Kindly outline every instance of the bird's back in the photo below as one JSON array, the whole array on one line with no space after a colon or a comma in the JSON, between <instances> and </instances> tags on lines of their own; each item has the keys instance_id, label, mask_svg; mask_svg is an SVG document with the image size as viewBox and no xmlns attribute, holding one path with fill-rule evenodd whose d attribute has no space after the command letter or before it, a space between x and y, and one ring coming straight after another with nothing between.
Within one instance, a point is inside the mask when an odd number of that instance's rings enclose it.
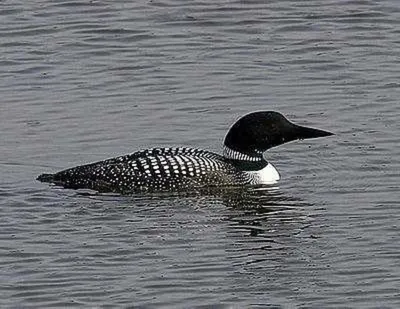
<instances>
[{"instance_id":1,"label":"bird's back","mask_svg":"<svg viewBox=\"0 0 400 309\"><path fill-rule=\"evenodd\" d=\"M78 189L83 188L91 189L101 192L113 192L126 193L140 191L164 191L205 187L233 185L237 183L240 173L235 167L227 162L222 156L208 151L191 148L153 148L114 158L79 166L61 171L55 174L42 174L38 179L42 181L49 182L68 188Z\"/></svg>"}]
</instances>

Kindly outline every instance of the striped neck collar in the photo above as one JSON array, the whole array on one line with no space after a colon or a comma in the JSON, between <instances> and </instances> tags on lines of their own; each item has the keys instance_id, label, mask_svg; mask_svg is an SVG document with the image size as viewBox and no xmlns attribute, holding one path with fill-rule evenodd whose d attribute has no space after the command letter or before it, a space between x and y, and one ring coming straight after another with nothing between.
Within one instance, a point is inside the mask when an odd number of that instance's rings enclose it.
<instances>
[{"instance_id":1,"label":"striped neck collar","mask_svg":"<svg viewBox=\"0 0 400 309\"><path fill-rule=\"evenodd\" d=\"M255 152L255 155L253 156L236 151L226 146L224 146L223 151L223 155L226 159L233 160L243 161L254 162L259 162L264 160L262 152Z\"/></svg>"}]
</instances>

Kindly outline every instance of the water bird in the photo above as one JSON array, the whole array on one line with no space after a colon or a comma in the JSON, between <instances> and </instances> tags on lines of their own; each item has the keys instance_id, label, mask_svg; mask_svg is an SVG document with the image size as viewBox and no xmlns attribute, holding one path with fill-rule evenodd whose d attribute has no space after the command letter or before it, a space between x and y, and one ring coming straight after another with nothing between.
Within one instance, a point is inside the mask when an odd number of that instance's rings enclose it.
<instances>
[{"instance_id":1,"label":"water bird","mask_svg":"<svg viewBox=\"0 0 400 309\"><path fill-rule=\"evenodd\" d=\"M159 148L148 149L101 161L69 168L52 174L41 174L37 180L66 188L77 189L90 189L100 192L108 192L126 194L142 192L184 191L205 188L229 186L246 186L270 184L274 184L280 179L280 175L273 165L264 158L264 152L271 148L291 141L329 136L334 133L318 129L298 125L291 122L278 112L272 111L257 111L243 116L232 125L227 134L224 141L222 155L205 150L185 147Z\"/></svg>"}]
</instances>

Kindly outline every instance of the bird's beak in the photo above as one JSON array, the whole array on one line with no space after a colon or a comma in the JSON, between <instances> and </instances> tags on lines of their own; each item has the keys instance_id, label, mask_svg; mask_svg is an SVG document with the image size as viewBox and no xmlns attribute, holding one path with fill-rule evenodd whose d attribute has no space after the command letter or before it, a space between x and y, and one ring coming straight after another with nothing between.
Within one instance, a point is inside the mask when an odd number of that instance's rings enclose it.
<instances>
[{"instance_id":1,"label":"bird's beak","mask_svg":"<svg viewBox=\"0 0 400 309\"><path fill-rule=\"evenodd\" d=\"M295 128L297 139L306 139L322 137L334 135L333 133L326 131L318 129L302 126L295 125Z\"/></svg>"}]
</instances>

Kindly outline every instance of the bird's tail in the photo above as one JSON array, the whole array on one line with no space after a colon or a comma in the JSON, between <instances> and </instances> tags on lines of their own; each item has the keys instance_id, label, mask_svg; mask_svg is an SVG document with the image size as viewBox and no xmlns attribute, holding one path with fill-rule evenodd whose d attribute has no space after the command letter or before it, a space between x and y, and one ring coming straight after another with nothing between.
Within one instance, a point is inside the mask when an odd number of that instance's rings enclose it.
<instances>
[{"instance_id":1,"label":"bird's tail","mask_svg":"<svg viewBox=\"0 0 400 309\"><path fill-rule=\"evenodd\" d=\"M41 182L45 182L52 183L54 180L54 174L42 174L37 177L37 180Z\"/></svg>"}]
</instances>

